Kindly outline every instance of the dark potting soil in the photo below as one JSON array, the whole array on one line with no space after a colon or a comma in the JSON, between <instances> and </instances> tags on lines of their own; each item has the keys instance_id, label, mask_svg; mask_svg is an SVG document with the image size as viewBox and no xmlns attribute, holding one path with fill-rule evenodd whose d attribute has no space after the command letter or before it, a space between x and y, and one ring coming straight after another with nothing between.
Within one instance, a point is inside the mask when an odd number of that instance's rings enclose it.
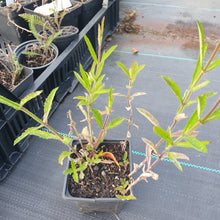
<instances>
[{"instance_id":1,"label":"dark potting soil","mask_svg":"<svg viewBox=\"0 0 220 220\"><path fill-rule=\"evenodd\" d=\"M11 91L14 87L15 86L21 82L25 77L25 75L20 76L17 80L15 80L14 86L12 83L12 79L13 73L11 72L6 71L2 65L0 63L0 83L5 86L5 87Z\"/></svg>"},{"instance_id":2,"label":"dark potting soil","mask_svg":"<svg viewBox=\"0 0 220 220\"><path fill-rule=\"evenodd\" d=\"M118 193L119 192L115 190L118 186L122 186L121 181L123 179L129 180L128 174L130 173L130 168L128 163L126 170L124 166L120 166L120 169L112 160L111 164L100 163L92 166L93 174L88 166L84 173L85 175L84 180L79 180L79 183L77 183L73 180L72 175L69 179L68 188L70 193L73 197L90 198L115 198ZM124 151L122 153L122 144L118 143L119 144L106 144L98 147L99 151L103 150L103 152L111 152L115 157L118 163L123 162ZM127 145L126 150L129 156L129 148ZM109 161L112 159L106 158L101 158L104 160L106 159ZM127 161L130 159L128 157Z\"/></svg>"}]
</instances>

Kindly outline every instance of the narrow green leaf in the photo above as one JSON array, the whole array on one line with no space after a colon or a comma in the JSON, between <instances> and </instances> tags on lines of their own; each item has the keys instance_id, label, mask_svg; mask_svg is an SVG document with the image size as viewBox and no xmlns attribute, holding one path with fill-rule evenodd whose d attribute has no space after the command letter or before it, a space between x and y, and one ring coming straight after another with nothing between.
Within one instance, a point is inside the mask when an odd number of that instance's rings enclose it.
<instances>
[{"instance_id":1,"label":"narrow green leaf","mask_svg":"<svg viewBox=\"0 0 220 220\"><path fill-rule=\"evenodd\" d=\"M95 116L96 121L101 129L103 128L102 116L100 111L96 109L92 108L91 110L93 114L94 118Z\"/></svg>"},{"instance_id":2,"label":"narrow green leaf","mask_svg":"<svg viewBox=\"0 0 220 220\"><path fill-rule=\"evenodd\" d=\"M74 71L74 73L76 77L81 84L86 90L87 88L87 86L83 79L82 79L78 73Z\"/></svg>"},{"instance_id":3,"label":"narrow green leaf","mask_svg":"<svg viewBox=\"0 0 220 220\"><path fill-rule=\"evenodd\" d=\"M220 65L220 58L219 58L213 62L208 68L207 72L210 71Z\"/></svg>"},{"instance_id":4,"label":"narrow green leaf","mask_svg":"<svg viewBox=\"0 0 220 220\"><path fill-rule=\"evenodd\" d=\"M19 106L21 105L8 99L2 96L0 96L0 103L4 104L17 110L19 110L21 106Z\"/></svg>"},{"instance_id":5,"label":"narrow green leaf","mask_svg":"<svg viewBox=\"0 0 220 220\"><path fill-rule=\"evenodd\" d=\"M91 85L87 76L87 74L84 70L82 65L80 63L79 68L80 66L80 72L83 80L86 87L85 88L90 94L91 91Z\"/></svg>"},{"instance_id":6,"label":"narrow green leaf","mask_svg":"<svg viewBox=\"0 0 220 220\"><path fill-rule=\"evenodd\" d=\"M84 35L84 38L87 45L90 53L95 63L97 64L98 62L97 56L93 47L90 41L86 35Z\"/></svg>"},{"instance_id":7,"label":"narrow green leaf","mask_svg":"<svg viewBox=\"0 0 220 220\"><path fill-rule=\"evenodd\" d=\"M199 55L195 69L193 75L192 80L190 86L190 88L197 79L200 73L202 68L200 60L200 55Z\"/></svg>"},{"instance_id":8,"label":"narrow green leaf","mask_svg":"<svg viewBox=\"0 0 220 220\"><path fill-rule=\"evenodd\" d=\"M117 62L117 64L124 72L128 77L130 80L130 73L128 69L124 66L125 65L119 62Z\"/></svg>"},{"instance_id":9,"label":"narrow green leaf","mask_svg":"<svg viewBox=\"0 0 220 220\"><path fill-rule=\"evenodd\" d=\"M73 170L71 169L67 169L63 171L64 176L65 175L68 175L73 173Z\"/></svg>"},{"instance_id":10,"label":"narrow green leaf","mask_svg":"<svg viewBox=\"0 0 220 220\"><path fill-rule=\"evenodd\" d=\"M210 83L210 81L208 80L206 81L205 81L198 85L193 88L192 91L195 92L195 91L204 87Z\"/></svg>"},{"instance_id":11,"label":"narrow green leaf","mask_svg":"<svg viewBox=\"0 0 220 220\"><path fill-rule=\"evenodd\" d=\"M123 200L123 201L128 200L136 200L136 197L132 195L124 196L120 195L116 195L117 198Z\"/></svg>"},{"instance_id":12,"label":"narrow green leaf","mask_svg":"<svg viewBox=\"0 0 220 220\"><path fill-rule=\"evenodd\" d=\"M84 162L78 169L78 171L84 171L87 167L88 166L88 162Z\"/></svg>"},{"instance_id":13,"label":"narrow green leaf","mask_svg":"<svg viewBox=\"0 0 220 220\"><path fill-rule=\"evenodd\" d=\"M203 122L205 123L218 119L220 119L220 108L217 109L217 110L210 115L206 121Z\"/></svg>"},{"instance_id":14,"label":"narrow green leaf","mask_svg":"<svg viewBox=\"0 0 220 220\"><path fill-rule=\"evenodd\" d=\"M113 120L110 122L109 123L106 127L105 130L111 129L118 126L119 125L124 121L124 118L120 117L118 118L117 118Z\"/></svg>"},{"instance_id":15,"label":"narrow green leaf","mask_svg":"<svg viewBox=\"0 0 220 220\"><path fill-rule=\"evenodd\" d=\"M73 153L71 152L63 151L60 155L58 159L58 163L62 166L63 164L63 160L67 157L71 157L69 156Z\"/></svg>"},{"instance_id":16,"label":"narrow green leaf","mask_svg":"<svg viewBox=\"0 0 220 220\"><path fill-rule=\"evenodd\" d=\"M189 130L197 123L199 119L198 118L198 114L197 109L196 109L193 114L192 114L185 127L183 130L183 133L185 133Z\"/></svg>"},{"instance_id":17,"label":"narrow green leaf","mask_svg":"<svg viewBox=\"0 0 220 220\"><path fill-rule=\"evenodd\" d=\"M171 144L173 142L171 136L168 132L157 126L155 126L154 125L153 130L155 133L156 134L163 139L169 144Z\"/></svg>"},{"instance_id":18,"label":"narrow green leaf","mask_svg":"<svg viewBox=\"0 0 220 220\"><path fill-rule=\"evenodd\" d=\"M181 172L182 172L182 167L178 161L175 157L172 152L166 152L168 157Z\"/></svg>"},{"instance_id":19,"label":"narrow green leaf","mask_svg":"<svg viewBox=\"0 0 220 220\"><path fill-rule=\"evenodd\" d=\"M206 103L206 94L205 94L202 96L197 97L198 107L197 105L198 118L200 121L201 117L201 116L204 110Z\"/></svg>"},{"instance_id":20,"label":"narrow green leaf","mask_svg":"<svg viewBox=\"0 0 220 220\"><path fill-rule=\"evenodd\" d=\"M176 95L180 102L181 104L183 100L182 101L181 91L179 87L173 80L166 76L160 75L159 76L164 79L167 84L172 90L175 95Z\"/></svg>"},{"instance_id":21,"label":"narrow green leaf","mask_svg":"<svg viewBox=\"0 0 220 220\"><path fill-rule=\"evenodd\" d=\"M29 101L34 98L40 95L43 91L41 90L39 91L37 91L30 94L25 97L20 101L20 105L22 106Z\"/></svg>"},{"instance_id":22,"label":"narrow green leaf","mask_svg":"<svg viewBox=\"0 0 220 220\"><path fill-rule=\"evenodd\" d=\"M159 122L157 120L151 113L146 110L142 108L136 108L138 111L140 113L146 118L155 126L159 126Z\"/></svg>"},{"instance_id":23,"label":"narrow green leaf","mask_svg":"<svg viewBox=\"0 0 220 220\"><path fill-rule=\"evenodd\" d=\"M77 96L73 98L75 99L82 100L86 100L87 98L83 96Z\"/></svg>"},{"instance_id":24,"label":"narrow green leaf","mask_svg":"<svg viewBox=\"0 0 220 220\"><path fill-rule=\"evenodd\" d=\"M31 127L27 129L18 137L14 140L14 145L15 145L23 139L29 135L31 135L36 131L42 127L43 126L39 126L37 127Z\"/></svg>"},{"instance_id":25,"label":"narrow green leaf","mask_svg":"<svg viewBox=\"0 0 220 220\"><path fill-rule=\"evenodd\" d=\"M191 137L184 137L184 140L190 144L191 144L193 148L199 151L206 153L207 151L207 149L205 145L201 142L196 139L197 138Z\"/></svg>"},{"instance_id":26,"label":"narrow green leaf","mask_svg":"<svg viewBox=\"0 0 220 220\"><path fill-rule=\"evenodd\" d=\"M55 95L58 89L58 87L54 89L53 89L48 96L45 101L44 106L44 110L43 121L46 122L47 122L48 117L51 109L54 98Z\"/></svg>"},{"instance_id":27,"label":"narrow green leaf","mask_svg":"<svg viewBox=\"0 0 220 220\"><path fill-rule=\"evenodd\" d=\"M63 136L63 141L62 142L66 145L68 145L72 140L72 138L65 136Z\"/></svg>"},{"instance_id":28,"label":"narrow green leaf","mask_svg":"<svg viewBox=\"0 0 220 220\"><path fill-rule=\"evenodd\" d=\"M78 173L77 172L73 172L72 175L72 176L74 180L74 181L78 183L79 181L78 177Z\"/></svg>"},{"instance_id":29,"label":"narrow green leaf","mask_svg":"<svg viewBox=\"0 0 220 220\"><path fill-rule=\"evenodd\" d=\"M198 20L197 23L199 34L200 48L200 64L202 68L203 66L204 52L204 34L202 26Z\"/></svg>"},{"instance_id":30,"label":"narrow green leaf","mask_svg":"<svg viewBox=\"0 0 220 220\"><path fill-rule=\"evenodd\" d=\"M117 45L115 45L113 46L106 51L107 52L104 51L102 55L102 62L103 62L110 56L112 52L116 49Z\"/></svg>"},{"instance_id":31,"label":"narrow green leaf","mask_svg":"<svg viewBox=\"0 0 220 220\"><path fill-rule=\"evenodd\" d=\"M114 98L113 97L112 90L112 86L109 91L108 98L108 108L111 112L111 110L113 103ZM110 112L106 112L109 114L110 114Z\"/></svg>"},{"instance_id":32,"label":"narrow green leaf","mask_svg":"<svg viewBox=\"0 0 220 220\"><path fill-rule=\"evenodd\" d=\"M175 144L175 147L181 147L188 148L192 148L192 145L190 143L186 142L179 142ZM211 142L205 141L201 141L202 144L207 145Z\"/></svg>"},{"instance_id":33,"label":"narrow green leaf","mask_svg":"<svg viewBox=\"0 0 220 220\"><path fill-rule=\"evenodd\" d=\"M215 91L211 91L213 92L206 93L207 97L208 98L213 96L217 94L219 92Z\"/></svg>"}]
</instances>

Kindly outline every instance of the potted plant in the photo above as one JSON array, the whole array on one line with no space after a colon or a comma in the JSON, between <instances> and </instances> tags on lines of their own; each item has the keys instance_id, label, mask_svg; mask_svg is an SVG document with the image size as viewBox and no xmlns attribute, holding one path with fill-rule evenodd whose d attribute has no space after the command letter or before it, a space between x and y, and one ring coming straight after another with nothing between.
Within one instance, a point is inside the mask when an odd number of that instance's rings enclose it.
<instances>
[{"instance_id":1,"label":"potted plant","mask_svg":"<svg viewBox=\"0 0 220 220\"><path fill-rule=\"evenodd\" d=\"M58 11L54 11L54 15L52 18L48 16L48 20L45 18L37 15L33 15L25 13L20 15L20 17L21 17L29 23L30 23L32 16L33 18L33 22L35 26L37 25L42 27L42 31L39 32L41 38L45 38L46 39L50 37L51 35L55 36L55 34L59 32L60 34L56 36L57 37L53 39L53 42L57 47L60 53L62 53L69 44L73 41L78 38L79 29L76 27L71 25L65 26L61 26L62 21L65 16L66 12L64 11L63 10L60 14Z\"/></svg>"},{"instance_id":2,"label":"potted plant","mask_svg":"<svg viewBox=\"0 0 220 220\"><path fill-rule=\"evenodd\" d=\"M54 16L53 13L54 11L65 12L65 16L66 17L62 18L61 26L67 26L72 25L76 27L78 27L78 19L81 12L82 4L73 0L64 0L66 1L60 0L54 0L56 1L49 0L45 2L40 0L36 0L38 1L31 2L25 5L24 8L25 13L41 16L46 18L47 20L48 16L48 14L51 18ZM67 4L68 8L63 7ZM40 31L40 30L41 29L37 30ZM44 13L42 12L45 11Z\"/></svg>"},{"instance_id":3,"label":"potted plant","mask_svg":"<svg viewBox=\"0 0 220 220\"><path fill-rule=\"evenodd\" d=\"M9 45L8 47L11 53L9 54L4 51L5 50L0 49L0 72L1 72L0 76L0 80L1 84L5 86L8 89L15 95L18 97L22 95L23 92L33 84L33 72L31 69L23 67L20 64L16 59L16 54L14 53Z\"/></svg>"},{"instance_id":4,"label":"potted plant","mask_svg":"<svg viewBox=\"0 0 220 220\"><path fill-rule=\"evenodd\" d=\"M37 31L35 27L34 21L34 17L32 15L31 18L29 22L29 27L33 35L36 39L37 40L32 40L24 42L17 47L14 51L17 55L17 59L21 65L25 66L32 69L34 72L34 79L35 79L41 74L43 70L53 62L57 58L58 54L58 49L52 42L57 36L61 34L61 30L53 35L51 35L48 37L42 37ZM48 24L46 21L45 26Z\"/></svg>"},{"instance_id":5,"label":"potted plant","mask_svg":"<svg viewBox=\"0 0 220 220\"><path fill-rule=\"evenodd\" d=\"M0 32L3 39L11 41L16 44L18 44L29 39L29 34L20 29L13 25L15 23L24 28L28 28L28 26L27 22L20 17L19 18L19 14L24 13L24 10L22 5L26 2L22 1L16 1L12 4L10 5L6 5L6 1L4 0L0 2L0 17L1 23L0 28Z\"/></svg>"},{"instance_id":6,"label":"potted plant","mask_svg":"<svg viewBox=\"0 0 220 220\"><path fill-rule=\"evenodd\" d=\"M219 43L205 66L203 62L207 46L204 42L204 37L201 24L198 22L199 35L200 41L200 53L196 67L190 85L182 97L180 88L173 80L166 76L161 76L172 90L180 102L172 124L166 129L161 128L157 119L145 109L140 108L136 109L153 124L153 130L160 138L158 143L154 144L148 139L142 137L146 151L146 156L140 164L129 170L131 166L129 145L130 131L131 126L136 126L133 121L133 115L132 100L137 96L145 95L141 92L130 94L137 75L144 67L144 65L138 66L137 62L133 62L128 70L122 63L117 63L128 77L127 94L114 93L112 88L106 90L103 81L105 76L101 74L105 60L114 51L116 45L101 54L101 49L103 28L104 20L98 28L98 53L96 54L88 38L85 35L85 40L94 61L89 72L87 72L80 66L81 75L75 72L77 78L86 91L84 96L74 97L79 100L78 106L85 118L87 125L82 130L82 132L78 132L76 128L76 123L73 121L70 110L67 115L70 120L69 126L71 131L75 132L76 137L74 141L68 136L62 135L48 124L48 117L57 88L51 91L44 104L44 114L43 119L38 118L31 112L24 108L24 104L33 98L37 97L42 91L37 91L27 96L17 103L0 96L0 102L9 106L17 110L21 110L39 123L37 127L28 128L22 135L15 140L15 144L27 136L32 135L38 136L42 138L59 140L68 147L71 151L65 151L61 153L58 160L61 165L63 165L64 158L69 158L68 167L64 172L67 176L66 178L68 186L64 186L65 198L69 198L78 203L82 211L90 211L115 212L119 211L123 200L136 199L132 193L132 187L142 180L148 181L149 178L158 180L159 175L153 171L154 166L160 161L168 157L179 170L183 170L178 160L189 159L188 156L175 150L177 148L193 148L206 154L208 141L199 141L196 136L198 135L197 128L201 125L220 118L220 98L218 98L215 104L203 115L207 98L214 95L216 92L206 93L199 96L195 99L191 99L192 93L208 85L209 81L200 82L202 76L216 67L220 65L220 58L212 62L220 46ZM125 137L118 142L106 143L104 139L106 132L121 124L126 119L123 117L119 117L109 122L109 118L112 111L113 99L118 96L126 99L128 104L126 108L129 113L128 124L128 130ZM184 112L187 107L194 104L195 110L185 124L182 130L174 130L177 123L187 118ZM105 94L107 92L107 105L104 112L94 108L93 104L99 100L100 96ZM95 135L92 120L96 121L100 129L97 136ZM133 175L138 172L142 167L142 172L133 180ZM110 188L110 184L113 179L114 182ZM102 194L103 190L108 196ZM153 161L152 156L157 158ZM164 143L163 147L159 145Z\"/></svg>"}]
</instances>

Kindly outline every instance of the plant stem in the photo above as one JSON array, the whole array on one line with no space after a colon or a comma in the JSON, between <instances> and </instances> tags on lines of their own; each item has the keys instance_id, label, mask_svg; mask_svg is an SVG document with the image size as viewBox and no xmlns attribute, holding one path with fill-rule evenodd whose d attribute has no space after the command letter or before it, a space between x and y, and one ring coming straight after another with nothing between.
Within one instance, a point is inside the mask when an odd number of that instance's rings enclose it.
<instances>
[{"instance_id":1,"label":"plant stem","mask_svg":"<svg viewBox=\"0 0 220 220\"><path fill-rule=\"evenodd\" d=\"M128 126L127 133L124 144L123 149L123 151L125 151L126 145L128 138L128 133L130 132L132 119L133 115L133 111L132 109L130 97L131 87L132 79L129 79L129 87L127 97L126 96L127 100L128 107L130 110L130 115L129 122Z\"/></svg>"},{"instance_id":2,"label":"plant stem","mask_svg":"<svg viewBox=\"0 0 220 220\"><path fill-rule=\"evenodd\" d=\"M219 97L215 104L213 106L210 110L201 120L203 122L205 122L208 118L214 111L218 106L220 103L220 97Z\"/></svg>"},{"instance_id":3,"label":"plant stem","mask_svg":"<svg viewBox=\"0 0 220 220\"><path fill-rule=\"evenodd\" d=\"M102 137L105 130L105 126L106 127L109 116L109 114L107 114L104 122L102 130L100 132L96 142L93 148L95 150L97 147L100 141L101 137Z\"/></svg>"},{"instance_id":4,"label":"plant stem","mask_svg":"<svg viewBox=\"0 0 220 220\"><path fill-rule=\"evenodd\" d=\"M64 139L62 135L61 135L54 129L49 125L45 123L39 118L27 109L23 107L21 107L20 110L24 112L26 114L32 118L40 124L44 126L48 129L56 136L60 139L59 140L63 142ZM70 144L68 144L70 143L66 144L72 151L73 152L78 156L80 156Z\"/></svg>"}]
</instances>

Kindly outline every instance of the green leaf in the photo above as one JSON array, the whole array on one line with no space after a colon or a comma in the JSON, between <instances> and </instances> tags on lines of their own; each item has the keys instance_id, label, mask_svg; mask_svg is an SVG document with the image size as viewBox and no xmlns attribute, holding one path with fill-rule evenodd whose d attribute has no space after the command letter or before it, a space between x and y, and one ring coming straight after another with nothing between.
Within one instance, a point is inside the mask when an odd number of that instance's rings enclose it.
<instances>
[{"instance_id":1,"label":"green leaf","mask_svg":"<svg viewBox=\"0 0 220 220\"><path fill-rule=\"evenodd\" d=\"M104 51L102 55L102 62L103 62L110 56L112 52L116 49L117 45L115 45L113 46L106 51L107 52Z\"/></svg>"},{"instance_id":2,"label":"green leaf","mask_svg":"<svg viewBox=\"0 0 220 220\"><path fill-rule=\"evenodd\" d=\"M31 127L25 130L19 137L15 139L14 144L15 145L23 139L29 135L31 135L36 131L42 127L43 126L39 126L37 127Z\"/></svg>"},{"instance_id":3,"label":"green leaf","mask_svg":"<svg viewBox=\"0 0 220 220\"><path fill-rule=\"evenodd\" d=\"M197 108L198 116L199 121L201 118L201 116L204 110L206 103L206 94L205 94L202 96L197 97L198 104Z\"/></svg>"},{"instance_id":4,"label":"green leaf","mask_svg":"<svg viewBox=\"0 0 220 220\"><path fill-rule=\"evenodd\" d=\"M4 104L17 110L19 110L21 106L19 106L21 105L8 99L2 96L0 96L0 103Z\"/></svg>"},{"instance_id":5,"label":"green leaf","mask_svg":"<svg viewBox=\"0 0 220 220\"><path fill-rule=\"evenodd\" d=\"M209 116L204 122L205 123L218 119L220 119L220 108L219 108Z\"/></svg>"},{"instance_id":6,"label":"green leaf","mask_svg":"<svg viewBox=\"0 0 220 220\"><path fill-rule=\"evenodd\" d=\"M99 164L101 161L101 159L97 159L99 158L95 159L92 161L92 163L97 164Z\"/></svg>"},{"instance_id":7,"label":"green leaf","mask_svg":"<svg viewBox=\"0 0 220 220\"><path fill-rule=\"evenodd\" d=\"M55 95L58 89L58 87L54 89L53 89L48 96L45 101L44 106L44 110L43 121L47 123L47 121L52 105L54 98Z\"/></svg>"},{"instance_id":8,"label":"green leaf","mask_svg":"<svg viewBox=\"0 0 220 220\"><path fill-rule=\"evenodd\" d=\"M40 95L43 91L41 90L42 91L37 91L30 94L25 97L20 101L20 105L22 106L29 101L34 98Z\"/></svg>"},{"instance_id":9,"label":"green leaf","mask_svg":"<svg viewBox=\"0 0 220 220\"><path fill-rule=\"evenodd\" d=\"M80 66L80 72L83 80L86 87L85 88L90 94L91 91L91 86L89 80L87 76L87 74L84 70L82 65L80 63L79 68Z\"/></svg>"},{"instance_id":10,"label":"green leaf","mask_svg":"<svg viewBox=\"0 0 220 220\"><path fill-rule=\"evenodd\" d=\"M91 110L93 114L94 118L95 116L96 121L101 129L103 128L102 117L102 116L99 110L97 110L93 108Z\"/></svg>"},{"instance_id":11,"label":"green leaf","mask_svg":"<svg viewBox=\"0 0 220 220\"><path fill-rule=\"evenodd\" d=\"M159 76L164 79L167 84L172 90L175 95L176 95L180 102L181 104L183 100L182 101L181 91L179 87L173 80L166 76L160 75Z\"/></svg>"},{"instance_id":12,"label":"green leaf","mask_svg":"<svg viewBox=\"0 0 220 220\"><path fill-rule=\"evenodd\" d=\"M126 161L127 157L127 150L124 154L123 159L123 161Z\"/></svg>"},{"instance_id":13,"label":"green leaf","mask_svg":"<svg viewBox=\"0 0 220 220\"><path fill-rule=\"evenodd\" d=\"M119 62L117 62L117 64L124 72L128 77L130 80L130 73L128 69L124 66L125 65Z\"/></svg>"},{"instance_id":14,"label":"green leaf","mask_svg":"<svg viewBox=\"0 0 220 220\"><path fill-rule=\"evenodd\" d=\"M151 113L146 110L142 108L136 108L138 111L140 113L146 118L155 126L159 126L159 122L157 120Z\"/></svg>"},{"instance_id":15,"label":"green leaf","mask_svg":"<svg viewBox=\"0 0 220 220\"><path fill-rule=\"evenodd\" d=\"M68 145L72 140L73 139L64 135L63 136L63 142L62 140L63 144Z\"/></svg>"},{"instance_id":16,"label":"green leaf","mask_svg":"<svg viewBox=\"0 0 220 220\"><path fill-rule=\"evenodd\" d=\"M195 92L195 91L204 87L210 83L210 81L208 80L206 81L205 81L198 85L194 87L193 87L192 91Z\"/></svg>"},{"instance_id":17,"label":"green leaf","mask_svg":"<svg viewBox=\"0 0 220 220\"><path fill-rule=\"evenodd\" d=\"M59 164L62 166L63 165L63 161L66 157L70 157L70 156L72 153L73 152L63 151L60 155L58 159Z\"/></svg>"},{"instance_id":18,"label":"green leaf","mask_svg":"<svg viewBox=\"0 0 220 220\"><path fill-rule=\"evenodd\" d=\"M178 161L175 157L173 153L171 152L166 152L168 157L180 171L182 171L182 167Z\"/></svg>"},{"instance_id":19,"label":"green leaf","mask_svg":"<svg viewBox=\"0 0 220 220\"><path fill-rule=\"evenodd\" d=\"M155 126L154 125L153 130L155 133L156 134L163 139L169 144L171 144L173 142L171 136L168 132L157 126Z\"/></svg>"},{"instance_id":20,"label":"green leaf","mask_svg":"<svg viewBox=\"0 0 220 220\"><path fill-rule=\"evenodd\" d=\"M73 173L73 170L71 169L67 169L63 171L64 176L65 175L68 175Z\"/></svg>"},{"instance_id":21,"label":"green leaf","mask_svg":"<svg viewBox=\"0 0 220 220\"><path fill-rule=\"evenodd\" d=\"M210 71L220 65L220 58L219 58L216 60L208 67L207 72Z\"/></svg>"},{"instance_id":22,"label":"green leaf","mask_svg":"<svg viewBox=\"0 0 220 220\"><path fill-rule=\"evenodd\" d=\"M207 149L205 145L201 142L196 139L197 138L191 137L183 137L185 141L192 145L193 148L201 152L202 152L206 153L207 151Z\"/></svg>"},{"instance_id":23,"label":"green leaf","mask_svg":"<svg viewBox=\"0 0 220 220\"><path fill-rule=\"evenodd\" d=\"M136 200L136 197L132 195L124 196L120 195L116 195L116 197L124 201L127 200Z\"/></svg>"},{"instance_id":24,"label":"green leaf","mask_svg":"<svg viewBox=\"0 0 220 220\"><path fill-rule=\"evenodd\" d=\"M83 79L82 79L78 73L74 71L74 73L76 77L82 86L87 90L87 86Z\"/></svg>"},{"instance_id":25,"label":"green leaf","mask_svg":"<svg viewBox=\"0 0 220 220\"><path fill-rule=\"evenodd\" d=\"M200 55L199 55L195 69L193 75L192 80L190 86L190 88L197 79L200 74L202 68L200 60Z\"/></svg>"},{"instance_id":26,"label":"green leaf","mask_svg":"<svg viewBox=\"0 0 220 220\"><path fill-rule=\"evenodd\" d=\"M198 121L198 114L197 109L196 109L188 121L183 131L183 133L185 133L193 127Z\"/></svg>"},{"instance_id":27,"label":"green leaf","mask_svg":"<svg viewBox=\"0 0 220 220\"><path fill-rule=\"evenodd\" d=\"M78 183L79 181L78 177L78 173L77 172L73 172L72 175L72 176L74 180L74 181Z\"/></svg>"},{"instance_id":28,"label":"green leaf","mask_svg":"<svg viewBox=\"0 0 220 220\"><path fill-rule=\"evenodd\" d=\"M197 24L199 32L200 49L200 66L203 67L204 52L204 34L202 26L198 20L197 23Z\"/></svg>"},{"instance_id":29,"label":"green leaf","mask_svg":"<svg viewBox=\"0 0 220 220\"><path fill-rule=\"evenodd\" d=\"M112 107L114 98L113 97L112 90L112 86L109 91L108 98L108 109L107 114L110 114Z\"/></svg>"},{"instance_id":30,"label":"green leaf","mask_svg":"<svg viewBox=\"0 0 220 220\"><path fill-rule=\"evenodd\" d=\"M92 145L87 145L86 148L87 151L92 151L94 149L90 146Z\"/></svg>"},{"instance_id":31,"label":"green leaf","mask_svg":"<svg viewBox=\"0 0 220 220\"><path fill-rule=\"evenodd\" d=\"M90 53L95 63L97 64L98 62L97 56L93 47L90 41L86 35L84 35L84 38L87 45Z\"/></svg>"},{"instance_id":32,"label":"green leaf","mask_svg":"<svg viewBox=\"0 0 220 220\"><path fill-rule=\"evenodd\" d=\"M119 125L124 121L124 118L120 117L119 117L115 119L110 122L109 123L106 127L105 130L111 129L118 126Z\"/></svg>"},{"instance_id":33,"label":"green leaf","mask_svg":"<svg viewBox=\"0 0 220 220\"><path fill-rule=\"evenodd\" d=\"M179 142L175 144L175 147L180 147L189 148L193 148L191 144L187 142ZM201 141L202 144L207 145L211 142L205 141Z\"/></svg>"},{"instance_id":34,"label":"green leaf","mask_svg":"<svg viewBox=\"0 0 220 220\"><path fill-rule=\"evenodd\" d=\"M78 171L84 171L87 167L88 166L88 162L84 162L78 169Z\"/></svg>"}]
</instances>

